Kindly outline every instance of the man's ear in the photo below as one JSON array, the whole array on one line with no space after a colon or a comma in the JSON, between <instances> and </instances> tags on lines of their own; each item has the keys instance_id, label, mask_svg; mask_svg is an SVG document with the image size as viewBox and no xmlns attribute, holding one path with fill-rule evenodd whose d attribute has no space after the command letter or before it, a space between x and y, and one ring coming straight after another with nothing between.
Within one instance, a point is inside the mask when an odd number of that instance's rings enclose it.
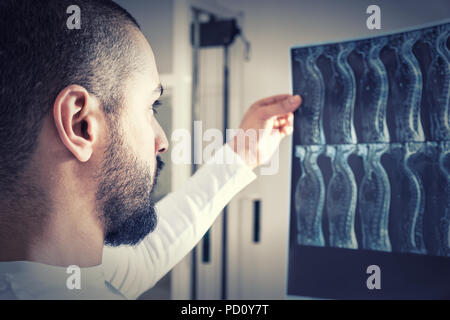
<instances>
[{"instance_id":1,"label":"man's ear","mask_svg":"<svg viewBox=\"0 0 450 320\"><path fill-rule=\"evenodd\" d=\"M99 100L92 95L90 95L86 89L78 85L70 85L62 90L58 95L54 103L53 110L53 116L56 128L61 140L66 147L79 161L84 162L88 161L92 155L93 151L93 146L99 136L99 122L101 111Z\"/></svg>"}]
</instances>

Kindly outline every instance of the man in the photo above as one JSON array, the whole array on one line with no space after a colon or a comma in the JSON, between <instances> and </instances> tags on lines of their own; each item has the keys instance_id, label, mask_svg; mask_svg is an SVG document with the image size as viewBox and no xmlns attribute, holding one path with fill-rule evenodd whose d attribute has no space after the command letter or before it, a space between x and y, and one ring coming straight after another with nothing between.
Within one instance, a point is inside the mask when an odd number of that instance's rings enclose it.
<instances>
[{"instance_id":1,"label":"man","mask_svg":"<svg viewBox=\"0 0 450 320\"><path fill-rule=\"evenodd\" d=\"M283 137L292 131L293 112L300 104L299 96L281 95L261 100L252 105L242 121L241 129L262 129L256 144L237 144L238 137L217 151L217 156L202 167L181 190L170 194L154 206L150 197L162 162L158 156L168 149L168 140L155 117L154 106L162 91L152 50L135 21L128 13L113 2L98 0L1 0L0 5L0 224L0 299L134 299L151 287L195 246L230 199L256 177L251 169L269 158ZM82 14L81 29L68 29L66 9L71 5L79 5ZM67 271L80 267L80 283L70 283ZM239 154L232 163L221 163L220 159Z\"/></svg>"}]
</instances>

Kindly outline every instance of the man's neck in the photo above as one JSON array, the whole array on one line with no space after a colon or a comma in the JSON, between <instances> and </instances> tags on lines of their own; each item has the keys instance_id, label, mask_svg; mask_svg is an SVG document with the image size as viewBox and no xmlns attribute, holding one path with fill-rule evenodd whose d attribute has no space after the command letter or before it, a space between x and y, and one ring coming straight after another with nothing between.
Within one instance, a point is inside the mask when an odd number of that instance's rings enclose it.
<instances>
[{"instance_id":1,"label":"man's neck","mask_svg":"<svg viewBox=\"0 0 450 320\"><path fill-rule=\"evenodd\" d=\"M8 211L0 211L0 261L33 261L58 266L76 265L80 267L89 267L101 264L103 248L103 233L99 222L90 215L81 212L77 213L72 210L63 210L59 213L49 212L44 213L37 210L30 212L23 208L22 210ZM0 202L0 208L7 208L12 206L4 206Z\"/></svg>"}]
</instances>

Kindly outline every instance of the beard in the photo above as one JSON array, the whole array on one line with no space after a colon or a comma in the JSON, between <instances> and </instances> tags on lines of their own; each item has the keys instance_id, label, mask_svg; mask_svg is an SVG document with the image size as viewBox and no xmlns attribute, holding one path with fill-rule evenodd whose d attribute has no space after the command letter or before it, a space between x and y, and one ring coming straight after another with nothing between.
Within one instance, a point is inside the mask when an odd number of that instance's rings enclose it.
<instances>
[{"instance_id":1,"label":"beard","mask_svg":"<svg viewBox=\"0 0 450 320\"><path fill-rule=\"evenodd\" d=\"M111 135L111 142L107 150L101 170L100 181L96 196L100 214L100 219L103 225L105 237L105 244L110 246L129 245L135 245L155 229L157 222L157 214L152 197L159 173L165 164L158 155L156 159L156 167L152 173L151 167L141 162L125 145L121 135Z\"/></svg>"}]
</instances>

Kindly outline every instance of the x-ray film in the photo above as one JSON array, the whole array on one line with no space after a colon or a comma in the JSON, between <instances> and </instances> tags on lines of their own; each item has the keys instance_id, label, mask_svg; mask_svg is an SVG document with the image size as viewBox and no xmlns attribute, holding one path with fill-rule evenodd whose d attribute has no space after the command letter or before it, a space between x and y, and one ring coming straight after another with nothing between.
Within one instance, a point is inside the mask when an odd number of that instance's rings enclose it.
<instances>
[{"instance_id":1,"label":"x-ray film","mask_svg":"<svg viewBox=\"0 0 450 320\"><path fill-rule=\"evenodd\" d=\"M292 157L291 201L287 295L330 298L395 298L450 298L450 128L449 124L450 78L450 22L446 22L410 31L356 40L291 48L293 92L302 96L303 103L295 115Z\"/></svg>"}]
</instances>

